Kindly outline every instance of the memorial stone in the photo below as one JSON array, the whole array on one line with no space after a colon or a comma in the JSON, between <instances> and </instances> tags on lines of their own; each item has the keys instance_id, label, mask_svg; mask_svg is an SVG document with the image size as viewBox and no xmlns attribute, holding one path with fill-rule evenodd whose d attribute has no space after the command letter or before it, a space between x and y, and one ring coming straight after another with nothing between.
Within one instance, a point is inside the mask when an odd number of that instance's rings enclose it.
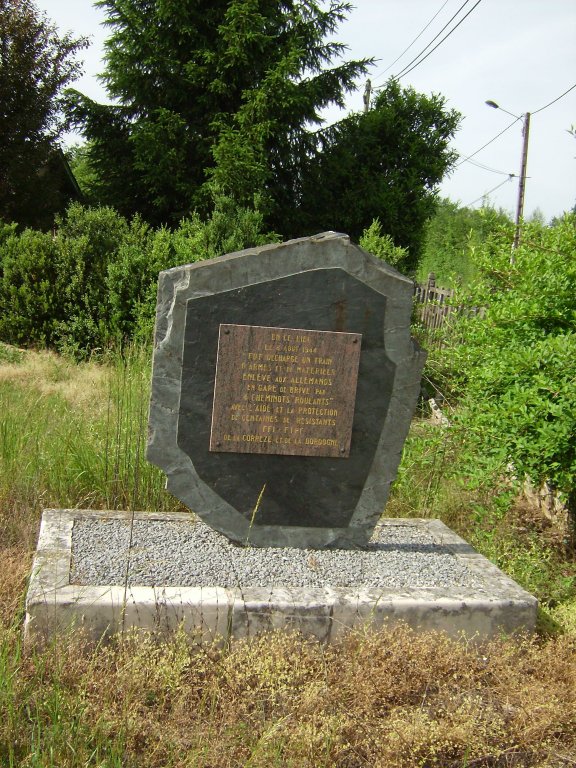
<instances>
[{"instance_id":1,"label":"memorial stone","mask_svg":"<svg viewBox=\"0 0 576 768\"><path fill-rule=\"evenodd\" d=\"M384 509L416 403L425 355L410 337L413 282L351 242L346 235L330 232L315 236L247 250L161 272L159 282L147 458L166 472L168 490L211 526L241 545L306 547L355 547L365 545Z\"/></svg>"}]
</instances>

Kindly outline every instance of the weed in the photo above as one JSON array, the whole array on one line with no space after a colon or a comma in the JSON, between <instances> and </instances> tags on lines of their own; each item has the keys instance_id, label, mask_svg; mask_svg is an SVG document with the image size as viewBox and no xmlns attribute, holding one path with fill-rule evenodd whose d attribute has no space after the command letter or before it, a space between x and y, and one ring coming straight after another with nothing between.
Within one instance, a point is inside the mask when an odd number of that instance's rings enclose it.
<instances>
[{"instance_id":1,"label":"weed","mask_svg":"<svg viewBox=\"0 0 576 768\"><path fill-rule=\"evenodd\" d=\"M0 364L17 364L23 361L25 352L13 346L0 342Z\"/></svg>"},{"instance_id":2,"label":"weed","mask_svg":"<svg viewBox=\"0 0 576 768\"><path fill-rule=\"evenodd\" d=\"M78 635L70 635L65 643L23 659L15 632L5 631L0 640L0 694L6 716L0 724L0 753L6 765L130 766L174 768L238 766L312 768L388 767L489 765L566 766L559 756L576 755L576 643L566 636L547 641L499 639L478 647L464 644L437 633L417 633L402 624L376 631L351 632L330 647L287 633L273 633L248 641L236 641L229 647L192 644L181 631L159 643L144 633L129 633L105 648L88 647Z\"/></svg>"}]
</instances>

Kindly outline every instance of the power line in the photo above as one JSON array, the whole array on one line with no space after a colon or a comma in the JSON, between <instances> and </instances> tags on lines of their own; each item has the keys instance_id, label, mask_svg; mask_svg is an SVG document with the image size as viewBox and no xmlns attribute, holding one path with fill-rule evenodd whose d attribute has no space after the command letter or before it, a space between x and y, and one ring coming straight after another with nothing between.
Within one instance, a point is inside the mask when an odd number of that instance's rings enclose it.
<instances>
[{"instance_id":1,"label":"power line","mask_svg":"<svg viewBox=\"0 0 576 768\"><path fill-rule=\"evenodd\" d=\"M465 158L464 158L454 167L458 167L469 160L488 146L496 140L520 120L523 118L518 117L511 123L489 141L477 150Z\"/></svg>"},{"instance_id":2,"label":"power line","mask_svg":"<svg viewBox=\"0 0 576 768\"><path fill-rule=\"evenodd\" d=\"M563 93L552 101L547 104L539 109L532 112L532 115L536 114L546 109L558 101L566 95L576 87L576 83Z\"/></svg>"},{"instance_id":3,"label":"power line","mask_svg":"<svg viewBox=\"0 0 576 768\"><path fill-rule=\"evenodd\" d=\"M413 71L418 66L422 63L444 42L448 39L451 35L463 22L481 2L481 0L477 0L476 4L464 16L448 33L445 37L440 40L435 47L430 50L425 56L414 64L410 69L405 70L395 77L398 79L406 75Z\"/></svg>"},{"instance_id":4,"label":"power line","mask_svg":"<svg viewBox=\"0 0 576 768\"><path fill-rule=\"evenodd\" d=\"M480 197L463 207L470 207L481 200L482 200L508 182L511 181L514 174L509 174L509 178L506 179L496 186L488 191L483 193Z\"/></svg>"},{"instance_id":5,"label":"power line","mask_svg":"<svg viewBox=\"0 0 576 768\"><path fill-rule=\"evenodd\" d=\"M488 171L508 176L507 181L515 177L515 174L506 174L505 172L494 169L472 160L471 158L473 157L484 149L497 139L517 122L523 118L518 117L516 119L488 142L473 153L460 161L455 167L457 168L466 162L470 162L471 164ZM539 109L532 112L531 115L536 114L546 109L561 99L570 92L576 88L576 83L550 102ZM495 190L490 190L486 195Z\"/></svg>"},{"instance_id":6,"label":"power line","mask_svg":"<svg viewBox=\"0 0 576 768\"><path fill-rule=\"evenodd\" d=\"M402 76L403 72L407 69L423 55L430 46L442 33L449 25L458 15L468 3L471 0L465 0L465 2L460 6L456 12L429 43L423 48L417 56L412 59L396 77Z\"/></svg>"},{"instance_id":7,"label":"power line","mask_svg":"<svg viewBox=\"0 0 576 768\"><path fill-rule=\"evenodd\" d=\"M494 169L488 166L473 160L467 160L470 164L483 170L502 175L509 176L515 176L515 174L511 174L500 170Z\"/></svg>"},{"instance_id":8,"label":"power line","mask_svg":"<svg viewBox=\"0 0 576 768\"><path fill-rule=\"evenodd\" d=\"M440 8L429 21L420 32L412 41L392 63L374 77L374 80L380 78L396 64L410 49L428 28L445 7L450 0L445 0L445 1Z\"/></svg>"},{"instance_id":9,"label":"power line","mask_svg":"<svg viewBox=\"0 0 576 768\"><path fill-rule=\"evenodd\" d=\"M418 61L409 69L405 68L399 74L395 76L395 80L408 74L427 59L443 42L449 38L452 34L474 10L479 5L482 0L478 0L475 4L455 26L438 42L436 46L429 51L423 58ZM457 13L459 13L466 3L464 3Z\"/></svg>"}]
</instances>

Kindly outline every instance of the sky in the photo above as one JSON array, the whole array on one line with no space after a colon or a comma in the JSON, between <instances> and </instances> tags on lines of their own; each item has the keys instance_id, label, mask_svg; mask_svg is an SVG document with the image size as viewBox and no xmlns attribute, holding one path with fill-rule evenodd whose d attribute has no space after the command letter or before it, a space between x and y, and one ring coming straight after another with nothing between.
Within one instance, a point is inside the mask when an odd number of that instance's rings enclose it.
<instances>
[{"instance_id":1,"label":"sky","mask_svg":"<svg viewBox=\"0 0 576 768\"><path fill-rule=\"evenodd\" d=\"M523 139L524 114L531 112L524 214L527 218L539 210L548 221L576 204L576 139L567 132L576 122L576 87L556 102L556 98L576 84L576 0L356 0L353 9L334 37L348 46L347 58L376 58L369 76L375 89L384 84L389 76L399 76L400 84L427 95L440 93L446 100L446 106L460 112L463 120L452 144L461 157L459 164L440 187L440 194L462 205L479 208L485 201L514 215L516 211ZM103 71L103 43L108 33L101 25L105 18L103 10L94 8L91 0L36 0L36 5L63 31L91 37L91 47L82 53L85 74L72 86L99 102L108 100L96 76ZM350 95L344 112L329 110L325 116L329 123L363 107L364 81L357 92ZM501 109L491 108L484 103L489 99L497 103ZM414 70L401 75L415 57Z\"/></svg>"}]
</instances>

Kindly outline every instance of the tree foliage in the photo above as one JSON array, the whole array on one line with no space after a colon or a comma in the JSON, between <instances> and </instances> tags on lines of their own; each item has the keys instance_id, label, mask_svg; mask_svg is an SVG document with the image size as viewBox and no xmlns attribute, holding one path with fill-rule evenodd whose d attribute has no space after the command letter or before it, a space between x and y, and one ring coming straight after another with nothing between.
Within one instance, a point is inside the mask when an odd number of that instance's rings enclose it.
<instances>
[{"instance_id":1,"label":"tree foliage","mask_svg":"<svg viewBox=\"0 0 576 768\"><path fill-rule=\"evenodd\" d=\"M511 226L511 220L505 212L488 207L483 207L477 210L463 207L447 199L439 201L433 216L427 221L424 230L422 254L418 270L418 280L425 281L430 273L434 273L438 284L448 287L454 279L465 283L471 281L476 273L473 255L475 249L487 245L492 235L503 227Z\"/></svg>"},{"instance_id":2,"label":"tree foliage","mask_svg":"<svg viewBox=\"0 0 576 768\"><path fill-rule=\"evenodd\" d=\"M503 471L511 461L519 478L529 475L534 482L549 481L569 497L573 508L576 504L576 271L576 219L574 214L567 214L553 226L547 227L538 222L525 223L520 247L516 251L514 264L510 264L510 230L506 228L499 239L495 236L475 252L478 278L456 298L461 307L484 307L484 314L459 318L448 346L443 347L441 357L436 363L444 371L443 389L460 402L455 418L463 433L471 455L470 472Z\"/></svg>"},{"instance_id":3,"label":"tree foliage","mask_svg":"<svg viewBox=\"0 0 576 768\"><path fill-rule=\"evenodd\" d=\"M75 92L69 97L72 115L90 141L90 157L99 179L101 199L127 215L139 212L150 222L174 224L193 210L205 211L211 205L214 188L244 204L265 190L271 206L281 206L285 195L291 195L296 178L299 158L307 152L310 126L320 122L319 110L332 103L343 104L344 93L354 87L354 79L366 71L367 61L353 61L330 66L345 50L341 44L326 40L351 7L345 2L332 0L326 9L316 0L217 0L209 4L195 0L100 0L99 5L106 10L111 35L107 42L104 81L115 105L99 105Z\"/></svg>"},{"instance_id":4,"label":"tree foliage","mask_svg":"<svg viewBox=\"0 0 576 768\"><path fill-rule=\"evenodd\" d=\"M300 232L327 229L344 231L357 238L374 219L378 218L385 233L391 236L396 246L408 249L409 253L400 267L406 271L414 272L420 254L423 226L435 209L437 186L455 161L455 153L449 149L449 143L457 128L460 117L454 110L446 111L443 97L418 94L411 88L404 89L392 79L380 92L368 112L352 115L324 132L321 137L321 151L308 162L295 228Z\"/></svg>"},{"instance_id":5,"label":"tree foliage","mask_svg":"<svg viewBox=\"0 0 576 768\"><path fill-rule=\"evenodd\" d=\"M32 0L0 0L0 217L5 221L15 221L20 224L45 226L52 219L52 215L63 203L58 191L58 175L53 166L59 164L54 160L56 141L66 125L61 110L63 89L79 74L80 66L76 59L77 52L88 45L86 39L60 35L44 14L40 14Z\"/></svg>"},{"instance_id":6,"label":"tree foliage","mask_svg":"<svg viewBox=\"0 0 576 768\"><path fill-rule=\"evenodd\" d=\"M0 340L21 346L46 346L66 351L78 358L90 356L112 345L122 346L125 342L136 339L149 341L154 322L158 273L173 266L214 257L232 251L273 241L278 237L272 233L262 234L262 216L251 209L241 209L226 198L220 198L211 217L203 221L197 213L185 220L173 231L166 228L152 229L139 215L127 220L110 207L87 208L74 202L59 219L57 236L27 229L20 233L11 225L0 226Z\"/></svg>"},{"instance_id":7,"label":"tree foliage","mask_svg":"<svg viewBox=\"0 0 576 768\"><path fill-rule=\"evenodd\" d=\"M434 209L437 186L456 158L448 146L460 120L458 113L446 109L442 96L424 96L391 80L378 94L368 112L350 116L330 128L322 128L321 110L333 103L344 107L344 99L372 60L342 61L346 47L332 38L351 6L342 0L218 0L208 6L199 0L101 0L111 33L107 42L104 81L115 104L98 105L76 92L70 93L70 112L88 139L87 156L98 184L90 186L97 198L128 216L138 212L150 223L174 225L195 210L206 216L219 195L264 212L267 227L289 238L329 229L344 231L357 239L376 217L397 246L408 250L401 268L413 272L420 254L422 227Z\"/></svg>"}]
</instances>

